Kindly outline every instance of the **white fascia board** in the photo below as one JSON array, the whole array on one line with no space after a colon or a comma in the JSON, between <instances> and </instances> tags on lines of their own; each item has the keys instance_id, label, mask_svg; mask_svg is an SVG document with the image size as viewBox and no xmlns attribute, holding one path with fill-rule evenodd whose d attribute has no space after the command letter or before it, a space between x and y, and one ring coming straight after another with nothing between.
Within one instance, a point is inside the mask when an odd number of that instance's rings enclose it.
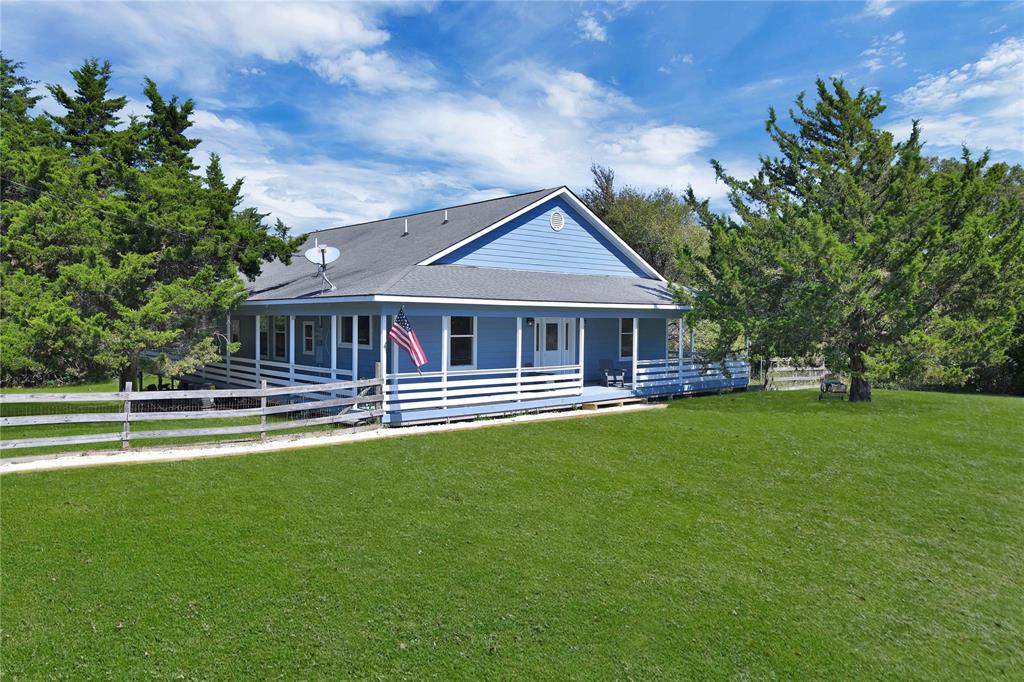
<instances>
[{"instance_id":1,"label":"white fascia board","mask_svg":"<svg viewBox=\"0 0 1024 682\"><path fill-rule=\"evenodd\" d=\"M372 296L326 297L248 301L241 304L240 308L264 306L370 302L383 303L409 303L490 306L514 306L539 308L627 309L648 310L689 310L690 306L672 303L657 304L599 303L588 303L561 301L538 301L464 298L448 297L376 295Z\"/></svg>"},{"instance_id":2,"label":"white fascia board","mask_svg":"<svg viewBox=\"0 0 1024 682\"><path fill-rule=\"evenodd\" d=\"M567 187L563 186L523 208L507 216L487 227L440 251L421 261L416 265L428 265L493 231L556 197L563 196L590 222L592 226L620 248L634 264L646 272L652 277L663 283L667 281L658 271L649 264L610 228L602 221Z\"/></svg>"}]
</instances>

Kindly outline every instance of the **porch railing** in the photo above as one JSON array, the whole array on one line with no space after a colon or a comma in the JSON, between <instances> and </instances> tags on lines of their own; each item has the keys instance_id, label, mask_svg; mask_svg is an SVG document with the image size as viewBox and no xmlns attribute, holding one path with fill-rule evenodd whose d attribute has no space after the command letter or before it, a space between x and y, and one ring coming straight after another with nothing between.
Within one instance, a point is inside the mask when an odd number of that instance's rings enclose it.
<instances>
[{"instance_id":1,"label":"porch railing","mask_svg":"<svg viewBox=\"0 0 1024 682\"><path fill-rule=\"evenodd\" d=\"M290 365L286 362L260 360L258 373L255 359L232 356L230 362L224 361L211 363L195 374L184 377L187 382L208 382L238 386L258 387L264 378L270 386L304 385L334 382L343 379L352 380L352 370L338 368L333 371L329 368L298 364Z\"/></svg>"},{"instance_id":2,"label":"porch railing","mask_svg":"<svg viewBox=\"0 0 1024 682\"><path fill-rule=\"evenodd\" d=\"M581 395L583 388L583 375L579 365L564 365L532 368L516 368L451 370L446 373L436 372L388 374L386 385L387 411L392 412L433 409L552 398Z\"/></svg>"},{"instance_id":3,"label":"porch railing","mask_svg":"<svg viewBox=\"0 0 1024 682\"><path fill-rule=\"evenodd\" d=\"M684 355L681 360L677 358L638 361L633 387L637 392L652 394L675 392L698 392L736 386L746 386L749 380L749 365L737 356L729 356L724 363L705 362L699 355Z\"/></svg>"}]
</instances>

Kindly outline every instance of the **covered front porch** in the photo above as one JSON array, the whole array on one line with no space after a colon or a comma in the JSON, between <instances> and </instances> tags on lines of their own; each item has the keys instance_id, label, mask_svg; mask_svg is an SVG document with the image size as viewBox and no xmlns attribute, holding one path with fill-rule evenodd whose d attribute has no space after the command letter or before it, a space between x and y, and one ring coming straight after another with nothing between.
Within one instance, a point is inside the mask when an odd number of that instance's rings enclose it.
<instances>
[{"instance_id":1,"label":"covered front porch","mask_svg":"<svg viewBox=\"0 0 1024 682\"><path fill-rule=\"evenodd\" d=\"M310 310L272 306L240 311L227 322L228 336L242 347L219 363L208 365L194 380L226 386L292 385L378 377L384 382L384 423L398 424L570 407L592 402L695 393L747 386L747 366L741 359L730 360L725 367L703 363L693 350L693 338L675 310L557 309L503 309L491 307L405 305L407 315L429 361L417 371L407 354L386 336L399 305L336 308L328 314L313 314L335 306L323 303ZM606 386L606 375L620 369L625 378L622 386Z\"/></svg>"}]
</instances>

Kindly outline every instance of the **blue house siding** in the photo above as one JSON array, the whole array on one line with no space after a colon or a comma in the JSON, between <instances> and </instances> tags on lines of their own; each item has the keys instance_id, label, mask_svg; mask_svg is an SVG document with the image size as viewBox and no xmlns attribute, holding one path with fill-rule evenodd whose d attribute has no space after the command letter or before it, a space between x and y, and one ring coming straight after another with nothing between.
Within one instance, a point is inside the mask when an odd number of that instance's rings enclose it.
<instances>
[{"instance_id":1,"label":"blue house siding","mask_svg":"<svg viewBox=\"0 0 1024 682\"><path fill-rule=\"evenodd\" d=\"M604 360L610 362L615 366L621 366L618 360L619 347L618 324L618 319L612 318L587 318L585 323L584 380L588 382L603 380L604 376L601 365Z\"/></svg>"},{"instance_id":2,"label":"blue house siding","mask_svg":"<svg viewBox=\"0 0 1024 682\"><path fill-rule=\"evenodd\" d=\"M614 244L595 229L562 198L556 198L438 260L438 264L449 264L533 271L544 271L586 274L649 277L631 261ZM552 230L550 216L556 209L565 216L564 227L559 231Z\"/></svg>"},{"instance_id":3,"label":"blue house siding","mask_svg":"<svg viewBox=\"0 0 1024 682\"><path fill-rule=\"evenodd\" d=\"M639 346L638 359L645 360L661 359L666 357L666 320L659 319L641 318L639 322Z\"/></svg>"}]
</instances>

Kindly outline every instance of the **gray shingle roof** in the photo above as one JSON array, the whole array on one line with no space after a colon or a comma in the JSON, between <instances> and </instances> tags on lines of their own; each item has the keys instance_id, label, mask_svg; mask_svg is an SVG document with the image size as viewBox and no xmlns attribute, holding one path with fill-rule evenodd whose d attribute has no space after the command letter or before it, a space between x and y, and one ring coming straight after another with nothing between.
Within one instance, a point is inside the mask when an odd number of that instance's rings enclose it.
<instances>
[{"instance_id":1,"label":"gray shingle roof","mask_svg":"<svg viewBox=\"0 0 1024 682\"><path fill-rule=\"evenodd\" d=\"M380 295L448 297L499 300L554 301L619 304L664 304L672 301L668 287L656 280L632 277L584 275L445 265L418 266L420 262L558 190L554 188L356 225L333 228L310 233L288 266L277 261L267 264L258 278L248 284L250 302L286 299ZM341 255L328 269L328 276L336 287L334 291L323 291L314 267L301 254L315 243L339 248ZM407 235L403 235L406 218L409 230ZM445 209L449 220L444 222Z\"/></svg>"}]
</instances>

